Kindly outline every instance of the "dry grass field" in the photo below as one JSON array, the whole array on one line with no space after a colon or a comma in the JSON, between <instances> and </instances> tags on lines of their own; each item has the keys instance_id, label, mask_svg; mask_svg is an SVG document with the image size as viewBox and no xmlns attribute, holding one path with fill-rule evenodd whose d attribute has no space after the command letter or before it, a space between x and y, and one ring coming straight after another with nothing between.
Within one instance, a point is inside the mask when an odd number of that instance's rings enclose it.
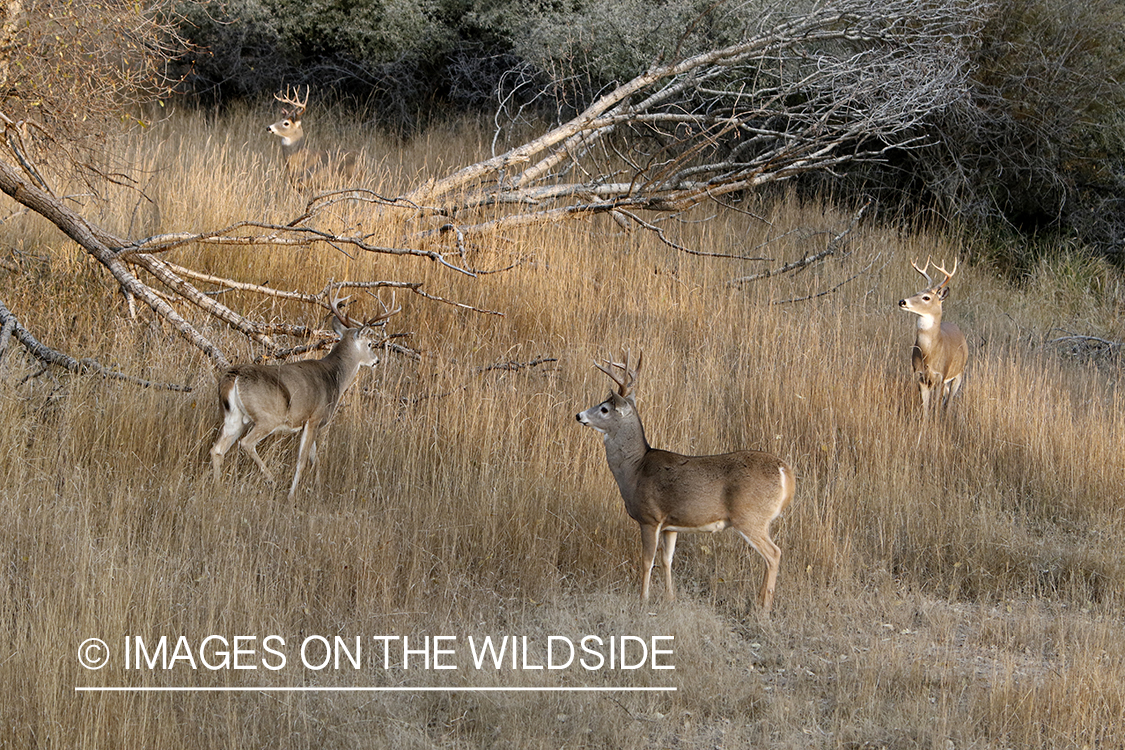
<instances>
[{"instance_id":1,"label":"dry grass field","mask_svg":"<svg viewBox=\"0 0 1125 750\"><path fill-rule=\"evenodd\" d=\"M37 370L13 344L0 367L0 743L13 748L1101 748L1125 748L1125 408L1121 362L1051 341L1072 332L1125 341L1125 276L1102 263L1077 257L1044 261L1018 283L997 278L985 263L963 264L944 309L970 339L969 374L951 420L923 431L908 361L915 320L895 303L921 287L909 260L988 254L935 236L860 224L844 252L804 271L733 288L727 281L819 250L852 219L847 213L783 197L742 206L766 220L705 207L673 228L684 245L709 252L767 254L770 264L693 256L602 220L525 230L486 242L470 259L476 267L514 269L473 279L426 262L303 251L184 248L173 259L262 284L315 287L349 276L423 281L431 293L505 313L488 317L408 295L393 323L423 355L421 363L393 355L357 379L322 442L320 479L311 474L293 502L268 487L250 460L232 450L220 486L209 481L208 451L219 423L215 371L143 311L133 320L108 277L52 227L20 214L0 224L0 297L44 342L132 373L193 386L184 394ZM798 472L796 500L773 527L783 554L774 612L765 618L753 602L764 564L735 533L681 535L675 566L679 600L638 605L639 531L625 512L597 436L573 416L606 396L610 383L591 363L627 348L645 353L637 400L652 445L694 455L749 447L777 453ZM126 192L87 209L112 229L134 235L218 226L238 218L291 219L303 202L284 186L279 153L263 132L268 114L245 112L217 123L186 113L117 147L143 171L151 205ZM388 194L483 155L492 134L465 122L404 143L340 128L342 145L366 148L373 186ZM673 650L630 670L607 658L546 670L546 648L590 635L635 649L642 642ZM528 638L518 664L475 666L472 650L485 636ZM297 448L293 439L273 439L262 455L287 484ZM96 672L79 666L80 643L95 636L109 644L109 664ZM205 329L239 362L257 353L245 340L208 322ZM346 217L396 243L402 220L360 213ZM326 650L319 637L363 650L361 659L320 667ZM77 692L75 687L220 688L224 690ZM262 316L312 314L247 297ZM532 692L535 687L631 690ZM487 367L549 359L521 370ZM153 665L137 659L137 637Z\"/></svg>"}]
</instances>

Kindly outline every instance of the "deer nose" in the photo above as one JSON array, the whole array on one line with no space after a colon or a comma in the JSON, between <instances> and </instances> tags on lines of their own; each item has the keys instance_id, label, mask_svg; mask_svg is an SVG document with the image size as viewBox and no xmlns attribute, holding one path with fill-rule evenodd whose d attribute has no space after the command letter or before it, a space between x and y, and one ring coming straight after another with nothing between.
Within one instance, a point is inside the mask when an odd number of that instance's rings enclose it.
<instances>
[{"instance_id":1,"label":"deer nose","mask_svg":"<svg viewBox=\"0 0 1125 750\"><path fill-rule=\"evenodd\" d=\"M905 308L907 303L905 299L900 299L899 303L898 301L898 306L904 308Z\"/></svg>"},{"instance_id":2,"label":"deer nose","mask_svg":"<svg viewBox=\"0 0 1125 750\"><path fill-rule=\"evenodd\" d=\"M582 413L578 413L577 415L576 413L576 419L579 423L583 423L583 417Z\"/></svg>"}]
</instances>

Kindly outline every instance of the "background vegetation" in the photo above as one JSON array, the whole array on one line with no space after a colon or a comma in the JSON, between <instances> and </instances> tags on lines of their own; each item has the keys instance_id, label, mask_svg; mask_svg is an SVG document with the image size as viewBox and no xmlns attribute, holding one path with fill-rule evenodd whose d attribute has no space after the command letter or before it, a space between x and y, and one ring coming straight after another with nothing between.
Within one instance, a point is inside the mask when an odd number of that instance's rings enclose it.
<instances>
[{"instance_id":1,"label":"background vegetation","mask_svg":"<svg viewBox=\"0 0 1125 750\"><path fill-rule=\"evenodd\" d=\"M1122 341L1125 286L1119 270L1083 255L1042 261L1018 286L979 264L960 270L946 312L968 332L973 352L962 402L949 425L921 434L907 357L914 324L894 303L920 286L909 260L965 254L970 248L935 235L860 225L843 252L814 269L737 288L726 283L761 264L690 256L600 218L568 227L532 228L474 251L474 264L517 268L476 280L418 260L413 270L436 291L506 313L498 319L404 297L400 324L424 355L421 364L393 356L351 391L324 444L322 475L289 504L242 456L227 462L222 486L209 483L207 454L218 420L211 367L144 311L129 320L117 291L74 246L32 215L9 218L2 290L12 309L25 313L53 301L40 334L133 372L179 378L198 389L186 395L51 373L9 353L0 378L0 512L4 557L0 575L0 728L6 746L131 747L651 747L1125 747L1123 506L1125 425L1119 352L1095 350L1066 331ZM258 634L287 635L674 634L675 673L593 674L584 685L669 684L678 692L654 695L74 694L75 685L285 685L291 673L81 670L74 651L87 636ZM695 454L744 447L774 451L800 474L797 498L775 528L784 555L774 615L765 620L752 603L763 567L735 535L683 535L675 564L682 601L637 608L638 530L624 512L596 436L575 423L573 414L604 397L609 382L590 363L627 345L646 352L638 402L654 445ZM258 135L266 111L251 109L216 123L191 113L114 148L154 167L152 190L172 224L203 210L214 224L252 202L283 215L303 204L283 183L278 156ZM704 210L683 218L687 240L716 251L740 252L765 242L775 264L815 251L850 223L851 215L781 195L715 216ZM345 275L378 275L385 260L326 251L234 251L218 247L180 250L174 259L314 286ZM482 155L489 131L464 121L405 142L375 141L376 187L389 192ZM538 674L461 671L450 674L368 667L306 675L310 685L536 685ZM255 352L243 338L214 324L206 330L243 360ZM291 467L293 442L278 440L263 455L278 469ZM132 198L111 201L102 220L125 222ZM555 360L522 370L485 367L540 358ZM771 304L817 294L855 277L831 294L789 304ZM383 220L388 239L402 229Z\"/></svg>"},{"instance_id":2,"label":"background vegetation","mask_svg":"<svg viewBox=\"0 0 1125 750\"><path fill-rule=\"evenodd\" d=\"M218 422L213 359L185 344L168 317L120 292L142 261L107 242L255 220L281 225L304 211L307 197L292 191L263 128L277 113L264 99L286 82L317 85L317 131L329 142L364 152L366 189L397 197L494 153L498 122L478 109L500 100L512 139L531 137L661 56L702 50L777 19L758 8L619 3L364 5L248 2L212 7L79 4L44 1L0 4L4 189L22 196L35 184L80 213L104 251L80 248L37 214L9 201L0 228L0 299L7 305L0 372L0 739L4 747L891 747L896 748L1125 747L1125 606L1122 316L1120 4L1007 1L950 5L981 21L964 49L971 87L918 129L928 148L887 152L887 160L662 217L680 248L599 215L565 225L525 224L463 245L464 266L493 272L473 278L421 257L392 257L335 246L185 244L157 258L263 287L321 289L334 279L407 277L474 310L401 293L398 324L422 360L391 355L351 391L322 445L322 469L289 503L241 456L228 459L221 485L209 481L207 455ZM303 635L675 635L675 672L582 674L587 686L677 686L662 694L75 693L76 685L246 687L290 685L293 672L81 670L74 655L83 638L268 634ZM797 498L775 529L784 559L772 618L751 605L763 567L735 535L683 535L675 562L681 601L637 607L637 527L624 513L597 439L572 416L604 396L609 383L590 363L627 347L646 352L638 399L653 444L690 454L756 447L785 457L799 473ZM907 361L915 322L894 304L920 286L909 260L963 258L945 314L967 330L972 354L963 396L950 422L922 430ZM514 672L384 670L369 660L363 669L302 673L310 687L531 687L564 677ZM44 368L8 337L17 318L43 340L126 373L192 387L179 393ZM417 230L414 217L368 204L338 203L323 215L388 247ZM317 328L320 315L291 301L213 284L206 291L258 320ZM150 291L238 361L250 361L264 346L166 292ZM854 206L874 196L877 208L824 261L741 285L731 281L811 257L852 224ZM153 63L178 48L177 33L201 43L171 80ZM164 98L163 119L119 106L161 94L182 77L185 99ZM292 442L278 439L263 454L279 471L292 465Z\"/></svg>"},{"instance_id":3,"label":"background vegetation","mask_svg":"<svg viewBox=\"0 0 1125 750\"><path fill-rule=\"evenodd\" d=\"M290 83L311 83L325 99L349 97L371 121L402 131L451 114L495 109L500 101L530 106L539 114L566 116L584 107L599 90L635 77L654 63L722 46L803 10L802 4L732 3L633 2L629 0L576 0L556 3L417 1L359 5L336 1L240 0L216 7L192 8L182 32L200 47L184 61L187 89L202 100L225 104L244 97L255 101ZM1125 185L1125 133L1119 112L1125 110L1125 55L1121 49L1123 8L1119 0L954 0L960 14L981 19L964 61L971 85L957 103L919 128L929 148L891 154L885 163L833 176L832 188L850 194L860 190L877 195L885 213L914 215L921 211L955 229L991 234L1009 271L1023 272L1038 256L1013 236L1072 241L1120 261L1125 235L1121 198ZM823 193L823 180L807 178L811 190Z\"/></svg>"}]
</instances>

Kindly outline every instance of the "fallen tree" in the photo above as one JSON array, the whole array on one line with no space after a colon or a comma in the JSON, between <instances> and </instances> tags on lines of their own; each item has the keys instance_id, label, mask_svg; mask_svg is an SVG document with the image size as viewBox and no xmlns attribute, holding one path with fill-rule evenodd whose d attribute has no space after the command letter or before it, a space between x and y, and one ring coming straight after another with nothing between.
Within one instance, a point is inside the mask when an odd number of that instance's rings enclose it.
<instances>
[{"instance_id":1,"label":"fallen tree","mask_svg":"<svg viewBox=\"0 0 1125 750\"><path fill-rule=\"evenodd\" d=\"M55 135L47 126L0 113L6 137L0 148L0 190L51 221L95 259L117 282L131 302L140 301L221 369L230 364L223 350L203 334L194 319L215 319L257 342L275 357L295 352L274 337L311 335L303 326L254 319L218 301L211 290L238 289L324 307L349 288L398 288L480 312L491 312L429 295L415 281L347 280L316 290L278 290L177 265L161 257L170 250L197 243L246 247L348 246L360 252L429 259L453 273L476 274L463 263L465 244L482 234L606 213L623 226L654 232L673 247L658 221L706 201L726 202L739 195L810 172L829 173L847 164L883 158L889 151L921 147L924 123L967 98L966 48L972 44L982 5L976 2L903 0L837 0L790 17L768 17L739 43L677 59L660 60L639 76L596 97L581 113L534 139L397 196L381 196L361 187L314 196L301 216L283 225L249 219L218 229L190 230L133 240L111 235L55 197L44 174ZM331 229L330 212L342 202L376 203L381 210L409 212L408 228L399 247L374 244L368 235L345 235ZM69 161L89 178L116 179L71 156Z\"/></svg>"}]
</instances>

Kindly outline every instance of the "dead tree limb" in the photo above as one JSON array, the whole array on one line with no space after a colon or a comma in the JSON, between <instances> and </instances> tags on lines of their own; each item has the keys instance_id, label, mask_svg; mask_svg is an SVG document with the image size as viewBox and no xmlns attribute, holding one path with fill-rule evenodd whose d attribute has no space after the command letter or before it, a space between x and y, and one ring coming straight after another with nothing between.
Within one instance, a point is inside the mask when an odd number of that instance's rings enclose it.
<instances>
[{"instance_id":1,"label":"dead tree limb","mask_svg":"<svg viewBox=\"0 0 1125 750\"><path fill-rule=\"evenodd\" d=\"M458 237L600 214L621 218L628 213L680 211L704 201L752 190L810 172L828 173L856 162L882 159L890 151L921 147L923 128L937 115L968 97L967 54L985 7L980 2L949 0L923 4L914 0L834 0L789 18L770 17L740 43L653 66L632 80L596 98L580 115L528 142L418 187L401 200L420 216L439 216L443 226L419 229L415 237L432 241L455 228ZM643 221L637 225L650 230L656 225Z\"/></svg>"},{"instance_id":2,"label":"dead tree limb","mask_svg":"<svg viewBox=\"0 0 1125 750\"><path fill-rule=\"evenodd\" d=\"M0 300L0 361L4 356L9 338L15 338L31 356L45 365L60 367L74 373L92 372L108 379L114 379L146 387L185 392L194 390L189 386L152 381L128 375L103 365L93 359L87 358L79 360L69 355L49 347L38 340Z\"/></svg>"},{"instance_id":3,"label":"dead tree limb","mask_svg":"<svg viewBox=\"0 0 1125 750\"><path fill-rule=\"evenodd\" d=\"M27 207L51 221L109 271L126 292L143 301L158 315L169 322L186 339L205 354L220 368L229 367L229 363L222 351L147 286L138 280L100 237L105 234L49 194L29 183L26 178L4 159L0 158L0 190Z\"/></svg>"},{"instance_id":4,"label":"dead tree limb","mask_svg":"<svg viewBox=\"0 0 1125 750\"><path fill-rule=\"evenodd\" d=\"M835 235L827 244L824 249L811 255L806 254L800 259L786 263L775 269L768 269L764 271L730 280L726 283L730 286L740 287L752 282L801 270L838 253L847 237L856 226L872 203L868 202L861 207L853 216L848 226L843 230Z\"/></svg>"}]
</instances>

